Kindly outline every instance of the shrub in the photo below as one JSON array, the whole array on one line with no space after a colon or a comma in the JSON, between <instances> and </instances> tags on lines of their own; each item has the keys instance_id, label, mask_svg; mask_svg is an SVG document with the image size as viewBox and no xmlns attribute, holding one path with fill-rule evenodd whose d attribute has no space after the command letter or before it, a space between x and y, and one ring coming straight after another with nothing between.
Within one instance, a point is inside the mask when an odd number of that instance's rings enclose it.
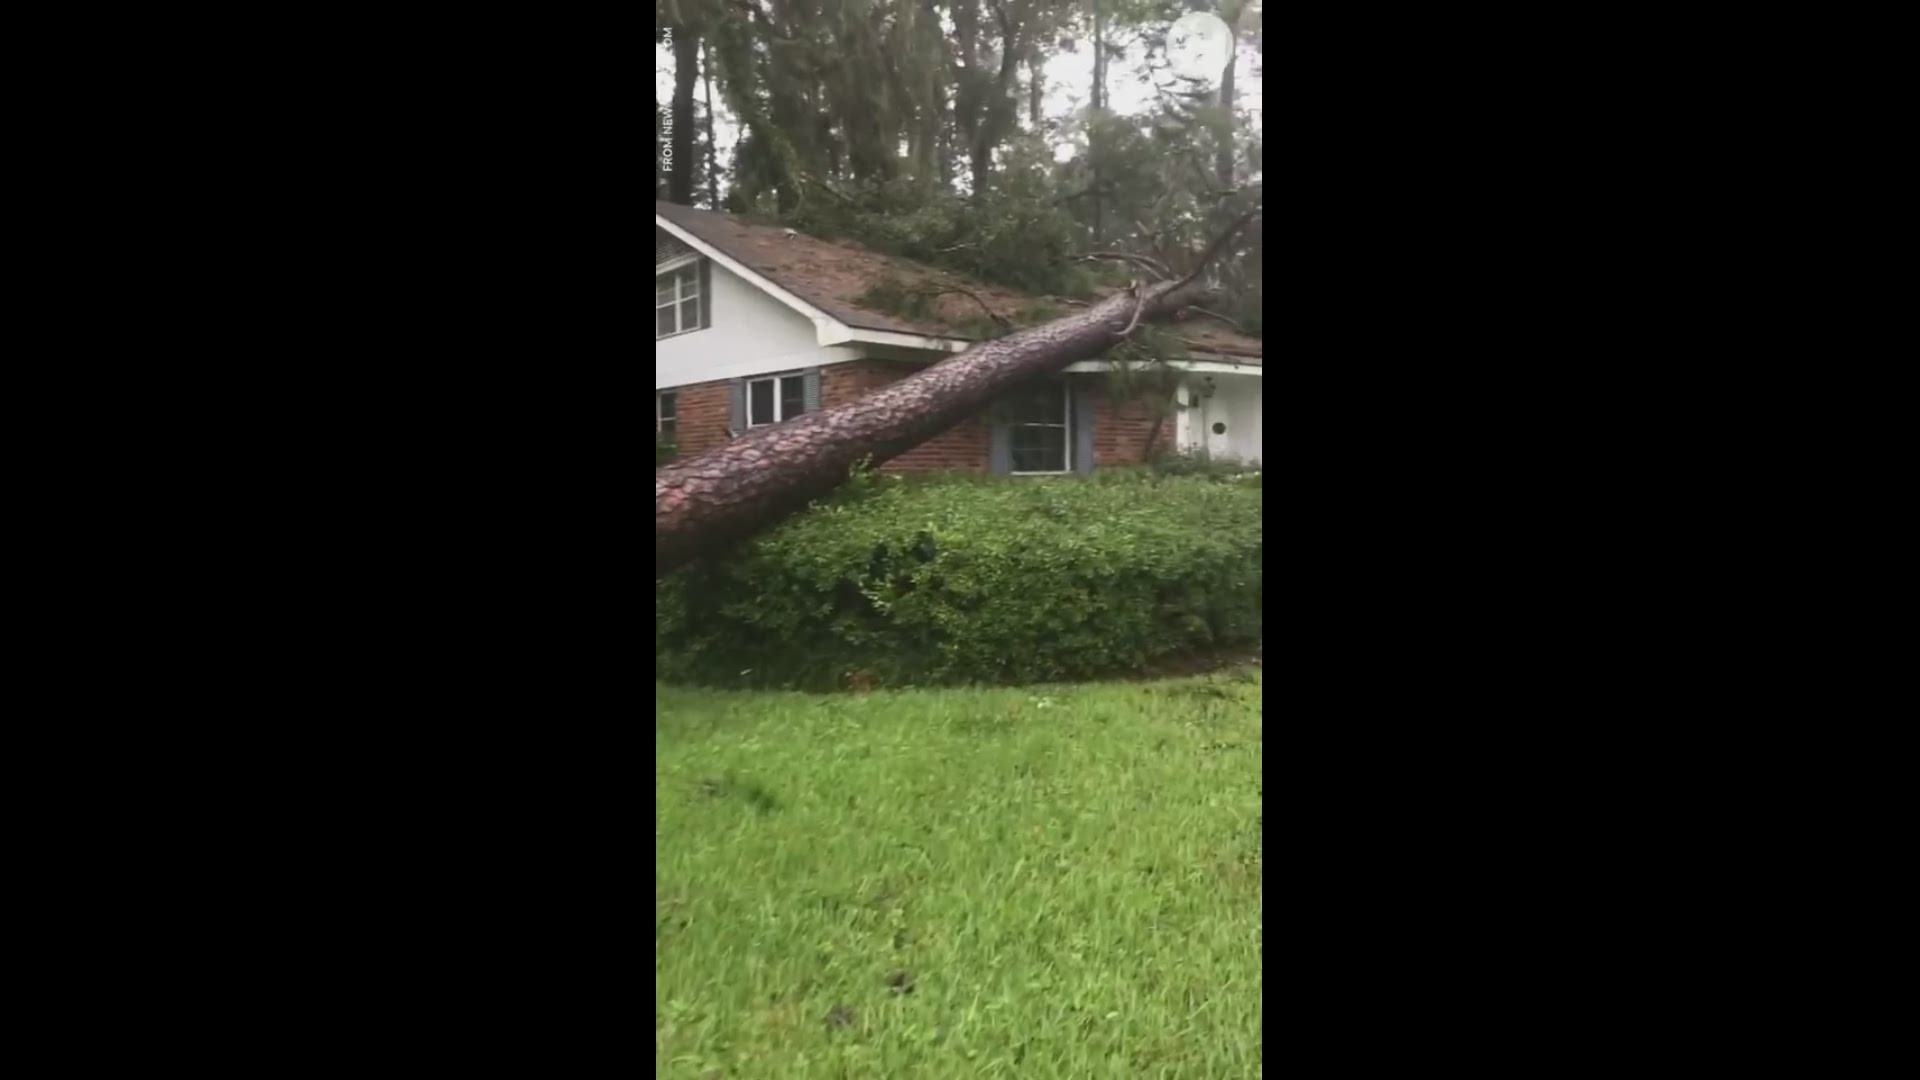
<instances>
[{"instance_id":1,"label":"shrub","mask_svg":"<svg viewBox=\"0 0 1920 1080\"><path fill-rule=\"evenodd\" d=\"M1195 476L1224 481L1237 480L1250 476L1257 477L1261 469L1259 462L1249 463L1234 457L1213 458L1203 452L1186 452L1163 450L1155 454L1148 468L1158 474L1168 476Z\"/></svg>"},{"instance_id":2,"label":"shrub","mask_svg":"<svg viewBox=\"0 0 1920 1080\"><path fill-rule=\"evenodd\" d=\"M857 682L888 685L1024 682L1090 677L1132 669L1156 657L1255 641L1261 636L1261 494L1256 488L1123 471L1086 480L951 479L909 483L869 479L758 537L724 560L690 567L656 584L657 666L663 678L719 685L824 689Z\"/></svg>"}]
</instances>

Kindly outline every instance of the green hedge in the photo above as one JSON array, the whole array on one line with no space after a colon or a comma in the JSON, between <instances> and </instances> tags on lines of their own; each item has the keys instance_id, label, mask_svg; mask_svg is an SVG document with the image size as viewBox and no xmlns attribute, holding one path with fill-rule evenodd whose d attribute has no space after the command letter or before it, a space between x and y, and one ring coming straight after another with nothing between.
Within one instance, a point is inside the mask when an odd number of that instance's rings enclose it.
<instances>
[{"instance_id":1,"label":"green hedge","mask_svg":"<svg viewBox=\"0 0 1920 1080\"><path fill-rule=\"evenodd\" d=\"M656 584L656 662L662 679L721 685L807 688L1074 679L1127 671L1155 658L1257 641L1261 633L1261 491L1202 478L1126 473L1104 478L896 480L857 478L847 491L755 539L721 563L691 567Z\"/></svg>"}]
</instances>

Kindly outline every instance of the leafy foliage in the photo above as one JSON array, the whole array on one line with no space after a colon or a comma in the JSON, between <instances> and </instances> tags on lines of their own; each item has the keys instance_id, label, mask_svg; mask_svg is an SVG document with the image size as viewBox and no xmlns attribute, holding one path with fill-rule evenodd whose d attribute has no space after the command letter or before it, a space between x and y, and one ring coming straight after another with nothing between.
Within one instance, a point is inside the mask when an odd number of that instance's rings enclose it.
<instances>
[{"instance_id":1,"label":"leafy foliage","mask_svg":"<svg viewBox=\"0 0 1920 1080\"><path fill-rule=\"evenodd\" d=\"M999 683L1079 678L1132 669L1158 657L1257 641L1261 631L1261 531L1259 491L1196 479L1117 472L1065 483L973 478L914 483L869 479L751 542L729 559L684 570L658 583L656 600L657 665L662 677L710 684L823 688L842 686L853 673L876 684Z\"/></svg>"},{"instance_id":2,"label":"leafy foliage","mask_svg":"<svg viewBox=\"0 0 1920 1080\"><path fill-rule=\"evenodd\" d=\"M762 0L747 5L700 0L663 0L655 22L700 34L710 50L715 101L739 127L724 208L769 217L816 235L854 237L874 248L1012 288L1085 299L1094 275L1075 259L1092 250L1125 250L1182 269L1245 204L1261 169L1261 133L1218 87L1175 74L1167 61L1168 29L1181 14L1214 6L1183 0ZM1065 68L1093 68L1095 56L1126 59L1153 90L1152 105L1129 116L1116 113L1104 99L1070 113L1042 116L1040 89ZM1229 298L1223 311L1259 334L1260 256L1256 232L1210 274ZM1237 0L1223 0L1217 8L1256 48L1261 40L1258 17ZM705 168L699 152L688 168Z\"/></svg>"}]
</instances>

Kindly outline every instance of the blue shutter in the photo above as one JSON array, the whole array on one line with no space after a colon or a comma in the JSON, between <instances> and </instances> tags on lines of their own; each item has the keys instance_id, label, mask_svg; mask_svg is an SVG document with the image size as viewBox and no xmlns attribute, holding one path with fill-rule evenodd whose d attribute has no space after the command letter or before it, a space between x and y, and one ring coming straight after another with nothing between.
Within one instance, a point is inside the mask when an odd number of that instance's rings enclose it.
<instances>
[{"instance_id":1,"label":"blue shutter","mask_svg":"<svg viewBox=\"0 0 1920 1080\"><path fill-rule=\"evenodd\" d=\"M997 410L989 410L986 416L989 429L989 467L991 474L1006 475L1011 473L1011 434L1010 429L1001 416L997 415Z\"/></svg>"},{"instance_id":2,"label":"blue shutter","mask_svg":"<svg viewBox=\"0 0 1920 1080\"><path fill-rule=\"evenodd\" d=\"M818 412L821 407L821 369L817 367L804 369L803 381L804 411L808 413Z\"/></svg>"},{"instance_id":3,"label":"blue shutter","mask_svg":"<svg viewBox=\"0 0 1920 1080\"><path fill-rule=\"evenodd\" d=\"M1095 400L1098 392L1094 379L1074 379L1069 387L1073 397L1072 410L1073 464L1075 473L1090 474L1094 467L1094 442Z\"/></svg>"},{"instance_id":4,"label":"blue shutter","mask_svg":"<svg viewBox=\"0 0 1920 1080\"><path fill-rule=\"evenodd\" d=\"M712 293L710 268L711 261L703 257L698 262L699 325L702 329L712 327Z\"/></svg>"},{"instance_id":5,"label":"blue shutter","mask_svg":"<svg viewBox=\"0 0 1920 1080\"><path fill-rule=\"evenodd\" d=\"M747 431L746 418L746 407L744 378L735 378L729 381L729 437L737 437Z\"/></svg>"}]
</instances>

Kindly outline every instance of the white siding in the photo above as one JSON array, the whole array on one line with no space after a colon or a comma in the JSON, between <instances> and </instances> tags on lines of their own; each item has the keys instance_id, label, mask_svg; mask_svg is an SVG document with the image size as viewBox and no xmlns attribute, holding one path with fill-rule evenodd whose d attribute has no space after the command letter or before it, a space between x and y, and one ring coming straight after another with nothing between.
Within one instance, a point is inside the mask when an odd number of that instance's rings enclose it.
<instances>
[{"instance_id":1,"label":"white siding","mask_svg":"<svg viewBox=\"0 0 1920 1080\"><path fill-rule=\"evenodd\" d=\"M1247 463L1259 463L1262 459L1262 424L1263 404L1261 396L1262 380L1257 378L1243 379L1228 377L1221 390L1230 395L1227 405L1228 441L1227 454Z\"/></svg>"},{"instance_id":2,"label":"white siding","mask_svg":"<svg viewBox=\"0 0 1920 1080\"><path fill-rule=\"evenodd\" d=\"M853 359L855 354L846 348L819 346L815 324L718 264L710 266L712 296L702 299L712 304L711 327L655 341L656 389Z\"/></svg>"},{"instance_id":3,"label":"white siding","mask_svg":"<svg viewBox=\"0 0 1920 1080\"><path fill-rule=\"evenodd\" d=\"M1262 461L1263 415L1261 376L1212 374L1213 395L1202 397L1198 406L1180 412L1176 425L1177 444L1190 453L1204 451L1216 459L1234 458L1251 464ZM1216 434L1212 429L1215 423L1225 424L1225 432ZM1201 379L1192 379L1189 385L1200 386Z\"/></svg>"}]
</instances>

